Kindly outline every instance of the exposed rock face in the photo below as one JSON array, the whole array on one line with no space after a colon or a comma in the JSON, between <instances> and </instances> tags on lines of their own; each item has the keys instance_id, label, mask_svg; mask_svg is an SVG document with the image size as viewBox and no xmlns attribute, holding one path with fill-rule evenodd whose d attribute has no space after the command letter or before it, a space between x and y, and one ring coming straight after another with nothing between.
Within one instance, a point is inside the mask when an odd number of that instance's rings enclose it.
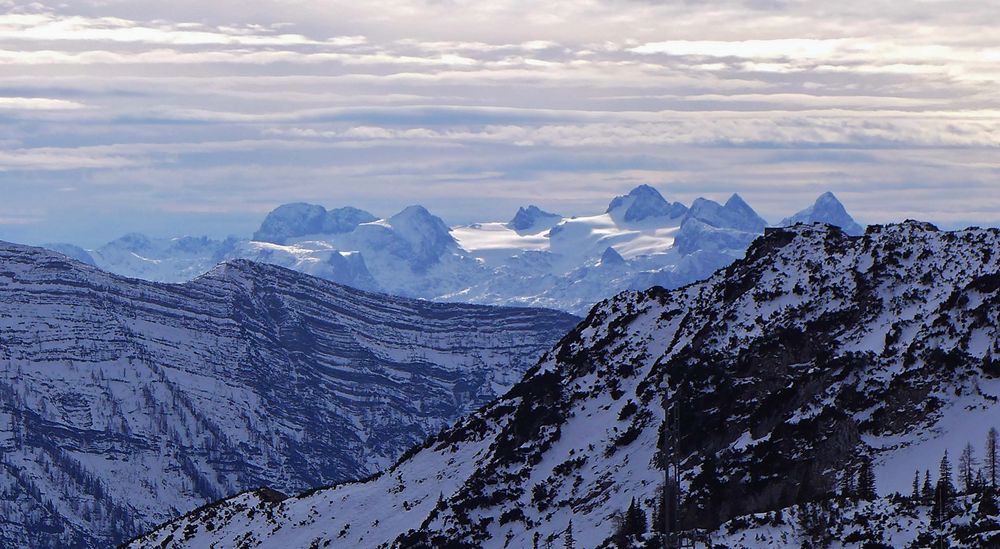
<instances>
[{"instance_id":1,"label":"exposed rock face","mask_svg":"<svg viewBox=\"0 0 1000 549\"><path fill-rule=\"evenodd\" d=\"M132 547L155 547L167 538L180 546L232 545L238 541L295 547L317 544L418 547L451 543L459 546L530 547L535 540L556 542L571 521L577 538L594 545L610 536L614 517L634 499L649 511L661 492L663 453L674 448L686 494L680 522L685 526L714 528L733 517L790 506L830 495L841 472L865 455L874 458L879 492L908 491L913 473L909 458L942 444L950 445L958 425L975 424L977 434L1000 408L1000 234L999 230L938 231L928 224L873 226L859 239L826 225L771 230L751 246L746 257L707 280L671 292L662 289L625 293L602 303L506 395L427 441L379 477L271 504L236 499L213 506L211 527L202 515L192 515L135 541ZM680 415L675 436L662 436L665 410Z\"/></svg>"},{"instance_id":2,"label":"exposed rock face","mask_svg":"<svg viewBox=\"0 0 1000 549\"><path fill-rule=\"evenodd\" d=\"M531 205L526 208L520 207L512 220L507 224L509 228L518 231L527 231L548 229L557 223L562 220L563 216L542 210L536 206Z\"/></svg>"},{"instance_id":3,"label":"exposed rock face","mask_svg":"<svg viewBox=\"0 0 1000 549\"><path fill-rule=\"evenodd\" d=\"M116 277L44 249L0 243L0 495L0 547L106 547L210 500L265 485L290 494L317 485L364 477L393 462L405 449L489 401L514 383L578 319L553 311L433 303L362 292L281 268L240 260L224 264L190 283L169 285Z\"/></svg>"},{"instance_id":4,"label":"exposed rock face","mask_svg":"<svg viewBox=\"0 0 1000 549\"><path fill-rule=\"evenodd\" d=\"M614 248L609 246L601 256L600 265L604 266L621 265L625 264L625 260Z\"/></svg>"}]
</instances>

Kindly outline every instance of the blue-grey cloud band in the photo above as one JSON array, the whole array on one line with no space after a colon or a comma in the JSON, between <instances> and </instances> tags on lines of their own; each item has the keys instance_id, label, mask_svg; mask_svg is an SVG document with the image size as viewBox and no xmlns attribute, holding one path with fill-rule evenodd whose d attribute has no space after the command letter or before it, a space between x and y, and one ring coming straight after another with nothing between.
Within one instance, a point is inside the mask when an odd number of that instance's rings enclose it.
<instances>
[{"instance_id":1,"label":"blue-grey cloud band","mask_svg":"<svg viewBox=\"0 0 1000 549\"><path fill-rule=\"evenodd\" d=\"M737 190L767 217L777 219L801 207L823 190L834 190L862 222L919 217L947 225L1000 224L1000 108L997 12L986 5L952 2L912 5L896 2L545 2L306 2L117 2L31 3L0 0L0 238L35 241L112 238L121 230L222 234L247 231L262 214L280 202L304 200L330 205L356 204L383 214L418 201L452 222L507 218L518 205L535 202L568 213L597 211L611 196L642 182L659 186L672 199L721 198Z\"/></svg>"}]
</instances>

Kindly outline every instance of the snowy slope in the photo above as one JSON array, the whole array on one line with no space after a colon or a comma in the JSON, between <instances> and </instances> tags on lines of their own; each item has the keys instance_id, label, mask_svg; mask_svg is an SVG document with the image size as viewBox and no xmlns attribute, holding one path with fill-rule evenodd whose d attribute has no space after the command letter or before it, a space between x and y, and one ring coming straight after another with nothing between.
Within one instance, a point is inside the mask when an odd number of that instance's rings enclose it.
<instances>
[{"instance_id":1,"label":"snowy slope","mask_svg":"<svg viewBox=\"0 0 1000 549\"><path fill-rule=\"evenodd\" d=\"M862 455L875 459L879 493L910 492L913 449L928 449L925 467L933 467L941 447L980 441L990 421L1000 419L1000 296L1000 230L939 231L927 224L911 222L873 227L860 239L823 225L771 230L751 246L746 257L705 281L679 289L624 293L595 307L587 318L503 397L424 443L375 479L323 489L279 502L259 502L251 495L219 503L137 539L130 547L156 547L167 539L173 547L250 546L418 547L448 543L463 547L531 547L536 535L542 542L558 540L571 522L582 547L598 547L611 533L615 517L635 499L649 512L661 491L664 408L680 415L675 445L685 495L682 518L684 527L715 529L730 519L825 498L833 493L844 470L856 468ZM801 539L785 545L777 538L739 539L741 527L715 531L741 547L801 547ZM955 437L948 434L961 424L969 425Z\"/></svg>"},{"instance_id":2,"label":"snowy slope","mask_svg":"<svg viewBox=\"0 0 1000 549\"><path fill-rule=\"evenodd\" d=\"M281 268L240 260L222 264L205 275L179 286L120 278L43 249L0 243L0 517L0 547L105 547L203 503L265 484L286 492L366 476L392 463L404 450L508 389L577 319L560 312L431 303L362 292Z\"/></svg>"},{"instance_id":3,"label":"snowy slope","mask_svg":"<svg viewBox=\"0 0 1000 549\"><path fill-rule=\"evenodd\" d=\"M869 501L855 501L845 498L836 498L794 506L777 512L760 513L736 518L712 533L711 542L724 547L746 549L769 547L781 549L798 549L805 547L868 549L919 549L945 547L952 549L980 549L997 547L1000 542L1000 513L986 510L979 495L963 495L955 498L953 516L939 525L935 522L934 505L915 501L907 497L887 497Z\"/></svg>"},{"instance_id":4,"label":"snowy slope","mask_svg":"<svg viewBox=\"0 0 1000 549\"><path fill-rule=\"evenodd\" d=\"M722 204L700 198L689 207L665 199L656 189L644 184L612 200L604 213L567 218L531 206L520 208L511 220L450 227L422 207L413 206L383 220L353 207L328 210L321 206L299 203L284 205L269 213L252 240L231 239L223 241L187 237L162 240L131 234L91 252L97 266L119 274L158 281L181 282L202 274L222 260L238 258L273 263L358 288L423 299L505 305L542 306L583 314L597 302L626 289L642 290L655 283L672 289L702 279L742 256L751 241L762 234L766 222L737 194ZM814 206L786 221L843 223L854 232L856 225L833 195L824 195ZM610 247L626 260L615 269L599 269L602 254Z\"/></svg>"}]
</instances>

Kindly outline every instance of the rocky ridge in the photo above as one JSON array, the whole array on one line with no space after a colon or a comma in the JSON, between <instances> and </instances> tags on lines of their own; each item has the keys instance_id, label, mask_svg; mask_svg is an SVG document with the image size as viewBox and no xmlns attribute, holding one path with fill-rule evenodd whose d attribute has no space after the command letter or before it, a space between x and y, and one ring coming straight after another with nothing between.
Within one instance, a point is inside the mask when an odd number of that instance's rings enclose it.
<instances>
[{"instance_id":1,"label":"rocky ridge","mask_svg":"<svg viewBox=\"0 0 1000 549\"><path fill-rule=\"evenodd\" d=\"M222 502L135 540L130 547L153 547L168 539L177 547L240 543L304 547L312 545L523 547L560 540L569 528L590 547L611 543L615 520L633 501L651 513L664 491L664 457L678 463L683 501L678 518L681 530L728 535L722 526L739 517L785 509L835 497L843 474L872 459L878 496L909 491L916 461L979 439L981 431L1000 410L1000 231L991 228L946 232L924 223L872 226L859 238L829 226L813 225L771 230L752 244L744 258L704 281L671 291L660 288L621 294L602 303L506 395L410 451L401 461L376 478L311 492L277 503L260 502L253 494ZM678 420L665 429L667 414Z\"/></svg>"},{"instance_id":2,"label":"rocky ridge","mask_svg":"<svg viewBox=\"0 0 1000 549\"><path fill-rule=\"evenodd\" d=\"M432 303L363 292L274 266L236 259L186 284L153 283L115 276L43 249L0 243L0 516L0 547L105 547L206 502L264 484L290 494L312 486L365 477L392 463L404 450L504 392L578 319L555 311Z\"/></svg>"}]
</instances>

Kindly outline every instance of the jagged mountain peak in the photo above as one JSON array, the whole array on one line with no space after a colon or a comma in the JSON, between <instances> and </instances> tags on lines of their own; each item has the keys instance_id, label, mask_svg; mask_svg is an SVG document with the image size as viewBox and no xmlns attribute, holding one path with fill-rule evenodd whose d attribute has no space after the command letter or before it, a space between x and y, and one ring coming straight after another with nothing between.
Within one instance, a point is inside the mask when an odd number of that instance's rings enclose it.
<instances>
[{"instance_id":1,"label":"jagged mountain peak","mask_svg":"<svg viewBox=\"0 0 1000 549\"><path fill-rule=\"evenodd\" d=\"M828 191L819 196L813 205L781 221L778 225L785 226L793 225L797 223L825 223L838 226L851 235L861 235L865 229L852 218L844 206L834 194Z\"/></svg>"},{"instance_id":2,"label":"jagged mountain peak","mask_svg":"<svg viewBox=\"0 0 1000 549\"><path fill-rule=\"evenodd\" d=\"M755 210L737 194L733 194L724 205L709 199L701 197L695 200L687 213L686 218L692 218L697 219L711 226L724 229L732 229L756 234L760 234L767 225L766 221L757 214Z\"/></svg>"},{"instance_id":3,"label":"jagged mountain peak","mask_svg":"<svg viewBox=\"0 0 1000 549\"><path fill-rule=\"evenodd\" d=\"M724 206L726 209L737 212L742 212L748 215L756 215L756 213L742 197L737 193L733 193L726 202Z\"/></svg>"},{"instance_id":4,"label":"jagged mountain peak","mask_svg":"<svg viewBox=\"0 0 1000 549\"><path fill-rule=\"evenodd\" d=\"M617 196L609 204L606 213L618 216L625 222L633 223L640 222L653 218L676 218L682 216L687 209L683 204L669 202L652 186L645 184L641 184L630 191L627 195Z\"/></svg>"},{"instance_id":5,"label":"jagged mountain peak","mask_svg":"<svg viewBox=\"0 0 1000 549\"><path fill-rule=\"evenodd\" d=\"M671 291L660 288L621 294L600 304L506 395L421 445L378 478L268 505L267 520L238 502L222 502L213 509L211 529L201 517L188 517L135 542L134 547L153 547L169 536L188 535L190 547L241 540L280 545L299 540L377 546L431 546L448 541L486 547L530 547L534 541L556 542L572 520L575 536L600 545L612 535L612 517L635 502L651 513L661 493L661 454L671 440L684 489L682 526L714 529L731 518L829 497L843 472L863 456L874 458L880 492L908 491L913 472L909 456L948 444L965 444L953 428L968 414L996 418L1000 399L1000 230L937 231L919 222L872 227L860 238L825 224L770 229L750 247L745 257L704 281ZM675 432L664 438L663 413L681 414Z\"/></svg>"},{"instance_id":6,"label":"jagged mountain peak","mask_svg":"<svg viewBox=\"0 0 1000 549\"><path fill-rule=\"evenodd\" d=\"M556 223L562 219L561 215L545 211L534 205L530 205L527 207L520 207L515 215L507 225L511 229L518 231L529 231L534 229L541 230L549 229Z\"/></svg>"}]
</instances>

